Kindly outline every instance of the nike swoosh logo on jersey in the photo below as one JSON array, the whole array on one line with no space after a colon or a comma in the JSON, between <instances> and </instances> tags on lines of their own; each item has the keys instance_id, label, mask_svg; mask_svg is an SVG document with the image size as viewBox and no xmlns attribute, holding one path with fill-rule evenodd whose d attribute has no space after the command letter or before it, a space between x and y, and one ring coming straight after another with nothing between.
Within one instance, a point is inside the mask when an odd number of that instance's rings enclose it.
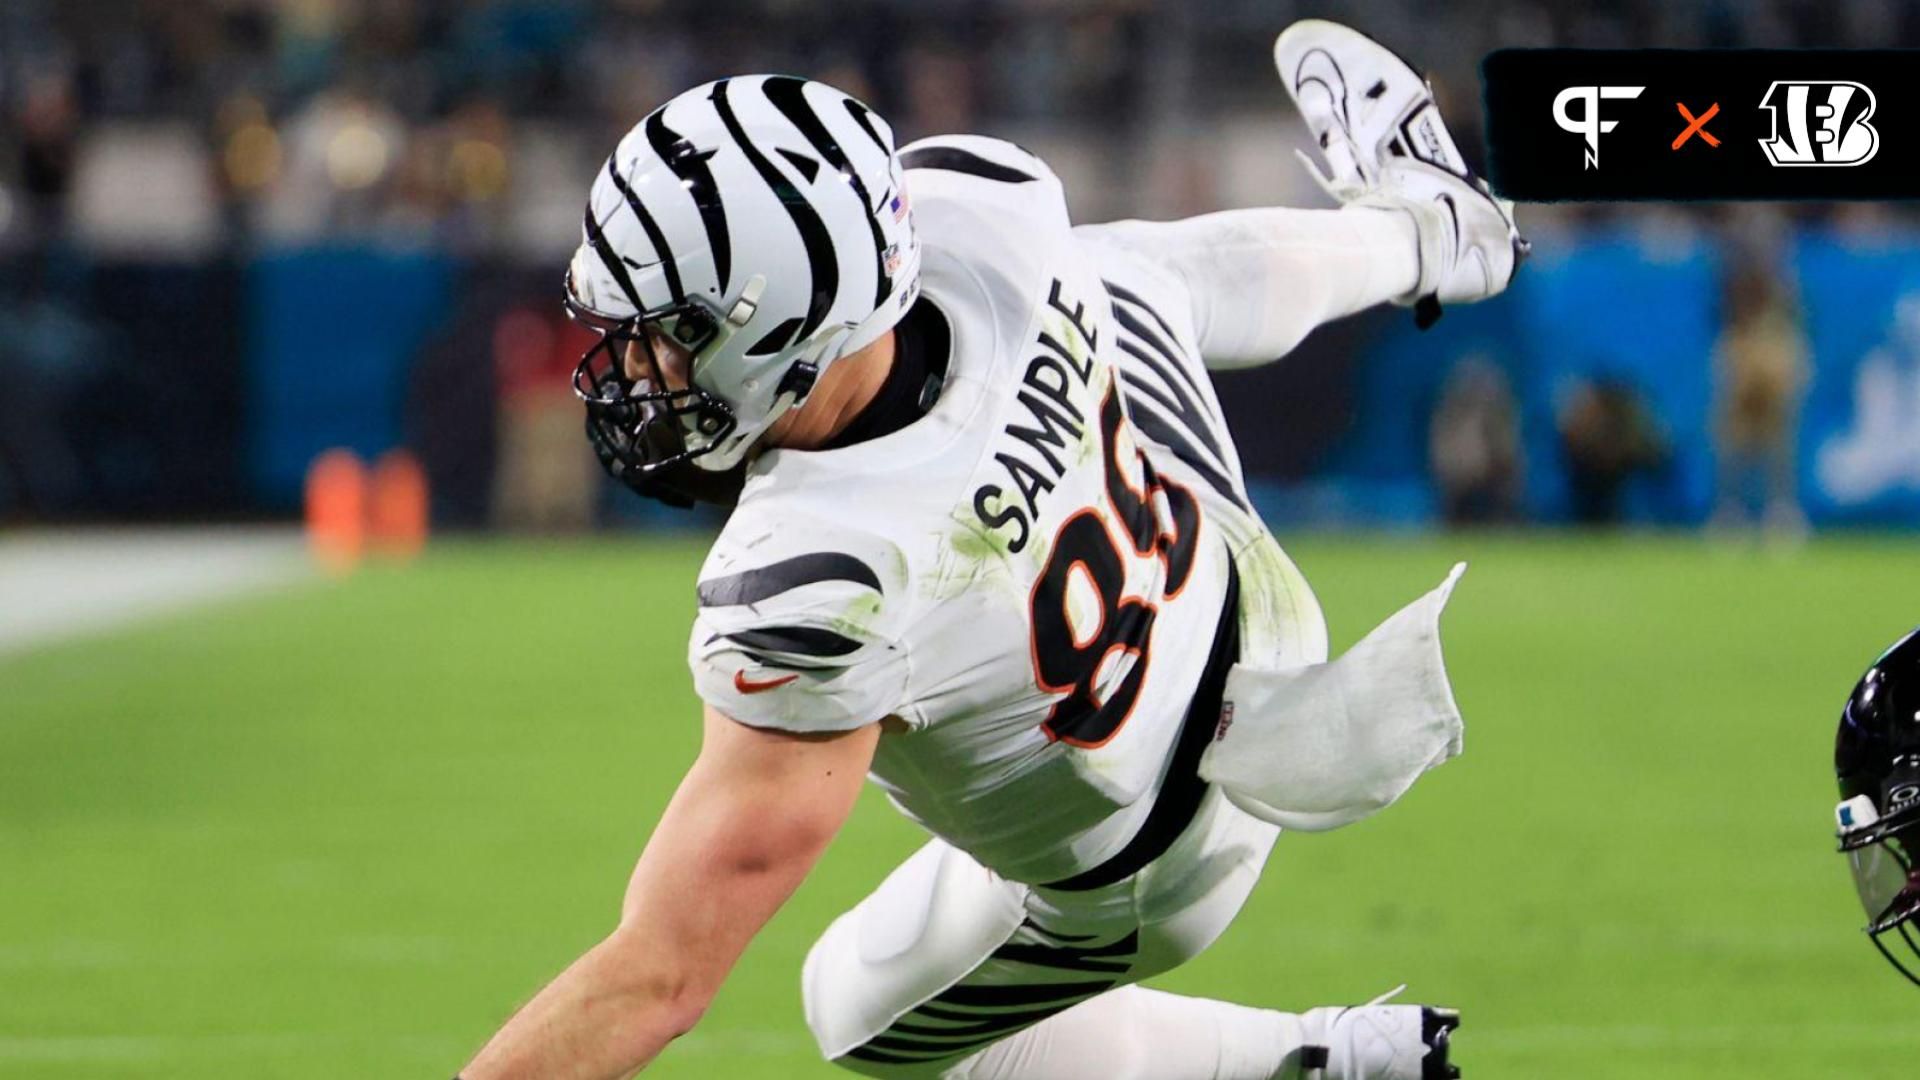
<instances>
[{"instance_id":1,"label":"nike swoosh logo on jersey","mask_svg":"<svg viewBox=\"0 0 1920 1080\"><path fill-rule=\"evenodd\" d=\"M733 679L735 689L743 694L753 694L768 691L790 683L798 678L798 674L790 674L770 680L749 680L743 672L736 672Z\"/></svg>"}]
</instances>

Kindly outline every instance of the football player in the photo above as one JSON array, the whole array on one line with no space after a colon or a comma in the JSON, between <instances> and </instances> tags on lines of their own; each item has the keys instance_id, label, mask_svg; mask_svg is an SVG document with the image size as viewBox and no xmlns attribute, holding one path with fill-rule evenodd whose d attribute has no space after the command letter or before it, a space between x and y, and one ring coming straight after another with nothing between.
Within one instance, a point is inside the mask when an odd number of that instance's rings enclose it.
<instances>
[{"instance_id":1,"label":"football player","mask_svg":"<svg viewBox=\"0 0 1920 1080\"><path fill-rule=\"evenodd\" d=\"M1836 739L1835 765L1842 800L1837 809L1838 835L1868 920L1865 930L1876 947L1906 978L1920 985L1920 877L1920 755L1920 631L1912 632L1883 654L1858 682L1843 711Z\"/></svg>"},{"instance_id":2,"label":"football player","mask_svg":"<svg viewBox=\"0 0 1920 1080\"><path fill-rule=\"evenodd\" d=\"M1253 512L1209 371L1263 363L1285 354L1316 325L1386 301L1417 307L1422 317L1502 291L1522 249L1509 208L1468 172L1421 77L1385 48L1343 27L1309 21L1280 36L1275 61L1321 148L1340 210L1240 210L1169 223L1070 224L1060 181L1039 158L1007 142L963 134L895 147L887 124L860 102L822 84L777 75L730 78L678 95L628 133L595 181L568 281L568 307L603 336L576 373L593 443L611 472L651 496L731 502L732 514L699 575L688 659L705 709L703 746L633 870L618 927L526 1005L467 1067L465 1079L628 1076L693 1026L750 939L797 886L844 821L866 776L934 837L822 935L802 971L805 1018L826 1059L865 1076L1422 1079L1459 1075L1448 1059L1453 1011L1381 1002L1297 1014L1166 993L1135 985L1192 958L1224 931L1252 889L1280 829L1244 811L1195 768L1222 720L1222 685L1239 661L1289 668L1326 661L1325 624L1310 588Z\"/></svg>"}]
</instances>

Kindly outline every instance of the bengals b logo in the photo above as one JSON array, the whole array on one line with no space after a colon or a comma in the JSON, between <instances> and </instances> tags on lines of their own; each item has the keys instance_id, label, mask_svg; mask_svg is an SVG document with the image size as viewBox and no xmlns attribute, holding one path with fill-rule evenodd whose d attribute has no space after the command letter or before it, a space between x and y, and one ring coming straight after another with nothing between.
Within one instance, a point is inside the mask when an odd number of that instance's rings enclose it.
<instances>
[{"instance_id":1,"label":"bengals b logo","mask_svg":"<svg viewBox=\"0 0 1920 1080\"><path fill-rule=\"evenodd\" d=\"M1857 166L1869 161L1878 150L1878 131L1868 122L1875 110L1875 96L1864 84L1847 81L1775 81L1770 85L1759 106L1771 115L1772 134L1759 142L1770 163L1775 166Z\"/></svg>"}]
</instances>

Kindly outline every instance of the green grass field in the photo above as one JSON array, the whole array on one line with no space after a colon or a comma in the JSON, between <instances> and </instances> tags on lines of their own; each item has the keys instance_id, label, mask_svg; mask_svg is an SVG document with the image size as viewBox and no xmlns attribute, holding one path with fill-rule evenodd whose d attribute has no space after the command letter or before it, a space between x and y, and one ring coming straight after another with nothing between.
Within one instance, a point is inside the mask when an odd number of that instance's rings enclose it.
<instances>
[{"instance_id":1,"label":"green grass field","mask_svg":"<svg viewBox=\"0 0 1920 1080\"><path fill-rule=\"evenodd\" d=\"M410 569L380 568L0 661L0 1077L402 1077L449 1076L518 1002L610 926L629 865L696 746L697 715L682 659L699 545L601 541L575 544L449 543ZM1467 751L1381 817L1329 835L1284 837L1247 911L1212 952L1155 985L1282 1008L1358 1000L1405 980L1410 999L1459 1004L1466 1013L1457 1053L1470 1078L1912 1077L1920 1001L1856 932L1861 916L1831 838L1830 746L1837 707L1866 662L1920 615L1920 579L1909 540L1823 541L1795 554L1721 548L1693 540L1461 537L1418 540L1316 538L1289 545L1327 608L1337 648L1440 579L1455 557L1473 563L1447 617L1449 663L1468 723ZM757 1079L840 1075L817 1062L799 1013L798 968L812 937L918 843L916 831L871 795L810 882L754 946L700 1029L670 1049L650 1075Z\"/></svg>"}]
</instances>

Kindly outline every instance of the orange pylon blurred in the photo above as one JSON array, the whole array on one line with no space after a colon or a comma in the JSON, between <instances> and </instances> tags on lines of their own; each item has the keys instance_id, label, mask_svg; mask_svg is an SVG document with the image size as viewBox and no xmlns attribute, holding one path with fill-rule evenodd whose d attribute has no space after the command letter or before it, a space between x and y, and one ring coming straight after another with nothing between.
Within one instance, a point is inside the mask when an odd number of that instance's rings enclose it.
<instances>
[{"instance_id":1,"label":"orange pylon blurred","mask_svg":"<svg viewBox=\"0 0 1920 1080\"><path fill-rule=\"evenodd\" d=\"M306 524L310 548L315 558L326 571L337 575L349 574L358 564L365 550L367 483L366 472L357 456L347 449L333 449L322 454L314 460L308 471L305 496Z\"/></svg>"},{"instance_id":2,"label":"orange pylon blurred","mask_svg":"<svg viewBox=\"0 0 1920 1080\"><path fill-rule=\"evenodd\" d=\"M381 456L372 470L368 522L371 543L376 554L405 561L417 556L424 547L429 529L429 488L425 473L415 456L405 449L394 449Z\"/></svg>"}]
</instances>

